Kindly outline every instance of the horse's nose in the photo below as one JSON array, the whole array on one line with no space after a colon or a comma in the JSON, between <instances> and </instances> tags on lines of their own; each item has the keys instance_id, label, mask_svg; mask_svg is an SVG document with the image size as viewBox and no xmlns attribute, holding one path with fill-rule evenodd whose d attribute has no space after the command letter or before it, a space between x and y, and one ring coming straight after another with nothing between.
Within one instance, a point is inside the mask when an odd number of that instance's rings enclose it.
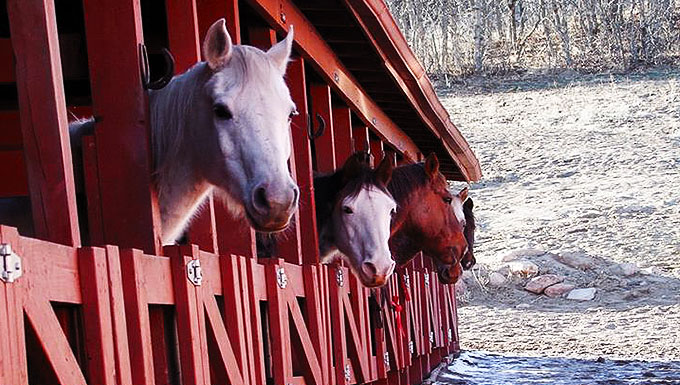
<instances>
[{"instance_id":1,"label":"horse's nose","mask_svg":"<svg viewBox=\"0 0 680 385\"><path fill-rule=\"evenodd\" d=\"M384 285L393 272L396 265L394 261L390 260L389 262L381 264L379 268L375 263L369 261L363 262L361 267L363 272L366 277L366 280L364 280L364 285L370 287L376 287Z\"/></svg>"},{"instance_id":2,"label":"horse's nose","mask_svg":"<svg viewBox=\"0 0 680 385\"><path fill-rule=\"evenodd\" d=\"M452 265L447 265L439 268L438 272L438 276L441 283L446 284L455 284L462 273L461 267L459 263L456 263Z\"/></svg>"},{"instance_id":3,"label":"horse's nose","mask_svg":"<svg viewBox=\"0 0 680 385\"><path fill-rule=\"evenodd\" d=\"M278 230L287 225L291 215L297 206L300 192L297 186L291 183L289 184L267 183L259 183L252 191L251 200L253 211L253 216L263 230Z\"/></svg>"}]
</instances>

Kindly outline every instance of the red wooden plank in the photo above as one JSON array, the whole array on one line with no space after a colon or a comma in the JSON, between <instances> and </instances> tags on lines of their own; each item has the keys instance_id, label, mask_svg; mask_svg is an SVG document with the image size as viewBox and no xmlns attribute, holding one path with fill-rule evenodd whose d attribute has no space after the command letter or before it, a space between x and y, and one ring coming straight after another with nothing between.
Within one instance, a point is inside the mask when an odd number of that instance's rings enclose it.
<instances>
[{"instance_id":1,"label":"red wooden plank","mask_svg":"<svg viewBox=\"0 0 680 385\"><path fill-rule=\"evenodd\" d=\"M376 166L381 162L384 156L383 143L381 140L374 138L370 138L370 152L371 152L374 163Z\"/></svg>"},{"instance_id":2,"label":"red wooden plank","mask_svg":"<svg viewBox=\"0 0 680 385\"><path fill-rule=\"evenodd\" d=\"M86 385L86 381L67 339L52 308L48 299L36 293L27 296L24 309L27 317L31 325L35 331L44 352L58 379L60 384Z\"/></svg>"},{"instance_id":3,"label":"red wooden plank","mask_svg":"<svg viewBox=\"0 0 680 385\"><path fill-rule=\"evenodd\" d=\"M364 125L360 125L353 128L353 137L354 151L365 151L370 152L370 147L369 132L368 128Z\"/></svg>"},{"instance_id":4,"label":"red wooden plank","mask_svg":"<svg viewBox=\"0 0 680 385\"><path fill-rule=\"evenodd\" d=\"M0 167L0 180L5 181L0 188L0 197L4 198L9 197L24 196L28 194L28 182L27 178L23 151L19 150L14 150L12 151L0 151L0 163L3 167Z\"/></svg>"},{"instance_id":5,"label":"red wooden plank","mask_svg":"<svg viewBox=\"0 0 680 385\"><path fill-rule=\"evenodd\" d=\"M353 152L351 110L347 107L342 106L332 108L333 125L335 141L336 164L340 165L344 164L344 161L350 157Z\"/></svg>"},{"instance_id":6,"label":"red wooden plank","mask_svg":"<svg viewBox=\"0 0 680 385\"><path fill-rule=\"evenodd\" d=\"M201 250L215 253L219 252L216 229L215 208L215 201L212 194L210 194L207 199L196 218L192 222L188 231L188 236L190 243L198 245Z\"/></svg>"},{"instance_id":7,"label":"red wooden plank","mask_svg":"<svg viewBox=\"0 0 680 385\"><path fill-rule=\"evenodd\" d=\"M132 375L132 383L154 385L155 381L152 354L151 349L152 345L149 315L149 304L146 291L148 278L144 273L142 262L143 253L139 250L125 249L120 251L120 255L126 316L130 353L130 359Z\"/></svg>"},{"instance_id":8,"label":"red wooden plank","mask_svg":"<svg viewBox=\"0 0 680 385\"><path fill-rule=\"evenodd\" d=\"M132 378L130 358L130 352L128 344L128 335L126 321L123 286L121 268L121 262L117 247L112 246L106 246L107 269L110 300L114 344L117 385L133 385Z\"/></svg>"},{"instance_id":9,"label":"red wooden plank","mask_svg":"<svg viewBox=\"0 0 680 385\"><path fill-rule=\"evenodd\" d=\"M267 300L266 289L265 269L254 259L240 257L241 271L242 273L241 278L244 283L243 287L244 293L246 313L249 317L252 334L248 340L252 342L248 349L249 360L251 363L251 369L255 373L250 377L254 379L253 383L257 385L265 385L264 354L264 349L263 342L264 334L262 328L262 316L259 304L261 300Z\"/></svg>"},{"instance_id":10,"label":"red wooden plank","mask_svg":"<svg viewBox=\"0 0 680 385\"><path fill-rule=\"evenodd\" d=\"M295 25L295 40L302 54L319 73L328 84L332 84L333 88L338 94L356 113L363 122L376 130L379 136L394 145L396 149L402 153L407 151L411 154L417 153L417 148L413 142L377 105L365 92L311 23L303 14L293 0L248 0L247 2L258 12L275 28L280 32L287 31L289 25Z\"/></svg>"},{"instance_id":11,"label":"red wooden plank","mask_svg":"<svg viewBox=\"0 0 680 385\"><path fill-rule=\"evenodd\" d=\"M149 147L147 96L142 86L139 68L139 45L143 40L140 5L138 0L83 0L94 116L101 117L95 132L98 163L105 242L123 247L136 247L153 254L160 254L160 217L157 205L157 198L151 186L151 159Z\"/></svg>"},{"instance_id":12,"label":"red wooden plank","mask_svg":"<svg viewBox=\"0 0 680 385\"><path fill-rule=\"evenodd\" d=\"M322 172L332 172L336 170L335 144L333 124L331 109L331 94L330 87L325 84L312 84L310 87L311 102L312 106L311 113L311 121L315 130L319 124L318 116L325 122L325 129L322 135L314 140L317 171Z\"/></svg>"},{"instance_id":13,"label":"red wooden plank","mask_svg":"<svg viewBox=\"0 0 680 385\"><path fill-rule=\"evenodd\" d=\"M336 279L338 269L342 269L344 277L348 273L345 267L337 266L330 271L330 292L329 297L331 321L331 331L334 343L333 347L334 355L335 378L338 385L344 384L348 384L344 375L345 366L349 363L347 359L348 355L347 336L347 331L345 325L345 316L342 291L344 290L338 283Z\"/></svg>"},{"instance_id":14,"label":"red wooden plank","mask_svg":"<svg viewBox=\"0 0 680 385\"><path fill-rule=\"evenodd\" d=\"M101 187L100 185L97 155L95 137L91 136L84 136L82 142L82 147L84 180L87 203L88 225L88 229L89 243L93 245L100 245L104 243L104 226L103 222L100 191Z\"/></svg>"},{"instance_id":15,"label":"red wooden plank","mask_svg":"<svg viewBox=\"0 0 680 385\"><path fill-rule=\"evenodd\" d=\"M54 1L33 1L9 0L7 6L16 64L17 83L28 178L30 188L35 235L39 238L69 245L79 246L80 242L70 146L58 41Z\"/></svg>"},{"instance_id":16,"label":"red wooden plank","mask_svg":"<svg viewBox=\"0 0 680 385\"><path fill-rule=\"evenodd\" d=\"M23 141L21 131L21 126L19 112L17 111L0 111L0 149L7 150L17 150L23 148ZM10 59L13 64L13 57L11 56ZM0 42L5 40L7 39L0 39ZM14 72L12 63L12 74ZM10 55L13 55L11 51Z\"/></svg>"},{"instance_id":17,"label":"red wooden plank","mask_svg":"<svg viewBox=\"0 0 680 385\"><path fill-rule=\"evenodd\" d=\"M11 83L15 81L15 77L14 60L12 47L11 40L3 37L0 41L0 82L5 83Z\"/></svg>"},{"instance_id":18,"label":"red wooden plank","mask_svg":"<svg viewBox=\"0 0 680 385\"><path fill-rule=\"evenodd\" d=\"M0 373L0 379L4 379L2 383L28 385L28 378L26 360L24 320L22 292L19 288L18 282L12 283L5 283L0 280L0 329L6 337L1 339L0 344L0 365L5 373ZM0 242L11 245L16 253L19 242L19 236L16 229L0 225Z\"/></svg>"},{"instance_id":19,"label":"red wooden plank","mask_svg":"<svg viewBox=\"0 0 680 385\"><path fill-rule=\"evenodd\" d=\"M196 0L198 11L198 18L201 41L205 36L209 27L220 18L226 18L226 27L234 44L241 44L240 27L238 0Z\"/></svg>"},{"instance_id":20,"label":"red wooden plank","mask_svg":"<svg viewBox=\"0 0 680 385\"><path fill-rule=\"evenodd\" d=\"M288 302L286 296L285 289L278 286L277 281L277 274L281 274L280 269L285 273L282 260L268 260L265 266L268 303L270 326L271 349L273 370L273 374L275 385L285 385L293 375L292 370L292 359L290 347L290 330L288 310Z\"/></svg>"},{"instance_id":21,"label":"red wooden plank","mask_svg":"<svg viewBox=\"0 0 680 385\"><path fill-rule=\"evenodd\" d=\"M248 297L244 295L241 280L240 259L243 257L233 256L222 256L220 261L224 303L224 323L229 325L226 331L232 344L238 366L242 374L242 381L249 384L250 370L248 356L247 342L252 340L252 331L247 338L246 333L250 328L250 324L246 322L246 317L250 315L245 311L244 306L249 302ZM210 297L203 300L210 301Z\"/></svg>"},{"instance_id":22,"label":"red wooden plank","mask_svg":"<svg viewBox=\"0 0 680 385\"><path fill-rule=\"evenodd\" d=\"M303 351L301 355L304 357L303 361L303 365L305 372L305 384L316 385L323 385L321 370L321 367L315 352L312 346L312 341L301 311L295 297L291 298L290 293L286 293L289 295L288 302L288 308L290 312L291 319L299 337Z\"/></svg>"},{"instance_id":23,"label":"red wooden plank","mask_svg":"<svg viewBox=\"0 0 680 385\"><path fill-rule=\"evenodd\" d=\"M301 237L301 252L304 263L319 263L319 251L315 210L313 182L313 170L311 152L311 144L307 134L308 109L307 96L307 88L305 76L305 64L303 59L299 58L291 62L287 70L286 80L293 100L296 104L299 115L292 117L291 128L292 141L294 149L293 154L295 158L296 180L300 190L299 209L299 228L304 230L306 236Z\"/></svg>"},{"instance_id":24,"label":"red wooden plank","mask_svg":"<svg viewBox=\"0 0 680 385\"><path fill-rule=\"evenodd\" d=\"M224 370L227 374L229 383L233 385L241 385L249 383L243 379L242 374L244 372L239 371L239 367L242 367L237 360L232 347L218 308L214 298L204 298L203 304L205 308L206 320L209 324L212 331L219 351L221 356L221 362Z\"/></svg>"},{"instance_id":25,"label":"red wooden plank","mask_svg":"<svg viewBox=\"0 0 680 385\"><path fill-rule=\"evenodd\" d=\"M320 364L322 380L324 384L330 383L331 379L330 363L331 357L330 332L325 322L327 318L325 316L330 309L325 305L328 292L322 289L321 281L322 283L323 272L327 267L319 265L315 266L307 264L303 265L304 286L304 290L306 294L307 312L306 313L311 327L309 331L311 340Z\"/></svg>"},{"instance_id":26,"label":"red wooden plank","mask_svg":"<svg viewBox=\"0 0 680 385\"><path fill-rule=\"evenodd\" d=\"M182 383L188 385L199 385L208 383L210 378L209 373L204 370L203 357L207 357L207 345L203 345L204 340L201 336L200 313L203 313L202 304L197 297L196 288L187 278L187 265L192 259L196 259L198 254L198 248L194 246L184 248L176 246L165 247L165 254L171 259L172 273L172 278L175 292L177 328L183 332L178 333L178 340L180 356Z\"/></svg>"},{"instance_id":27,"label":"red wooden plank","mask_svg":"<svg viewBox=\"0 0 680 385\"><path fill-rule=\"evenodd\" d=\"M201 59L201 47L199 41L197 9L195 0L186 0L182 1L166 1L169 47L175 59L175 67L176 73L183 73Z\"/></svg>"},{"instance_id":28,"label":"red wooden plank","mask_svg":"<svg viewBox=\"0 0 680 385\"><path fill-rule=\"evenodd\" d=\"M216 229L218 248L219 252L224 255L233 254L247 256L252 258L257 256L255 237L255 232L243 218L234 218L221 200L215 200L215 211Z\"/></svg>"},{"instance_id":29,"label":"red wooden plank","mask_svg":"<svg viewBox=\"0 0 680 385\"><path fill-rule=\"evenodd\" d=\"M265 51L269 49L277 41L276 37L276 33L273 29L253 26L248 28L248 35L249 39L248 44L256 47L261 49Z\"/></svg>"},{"instance_id":30,"label":"red wooden plank","mask_svg":"<svg viewBox=\"0 0 680 385\"><path fill-rule=\"evenodd\" d=\"M83 315L85 327L85 346L89 356L88 365L88 378L90 382L105 385L116 385L116 370L114 348L114 332L112 328L111 309L107 267L106 253L105 249L85 248L79 250L80 274L80 282L82 290L83 305Z\"/></svg>"}]
</instances>

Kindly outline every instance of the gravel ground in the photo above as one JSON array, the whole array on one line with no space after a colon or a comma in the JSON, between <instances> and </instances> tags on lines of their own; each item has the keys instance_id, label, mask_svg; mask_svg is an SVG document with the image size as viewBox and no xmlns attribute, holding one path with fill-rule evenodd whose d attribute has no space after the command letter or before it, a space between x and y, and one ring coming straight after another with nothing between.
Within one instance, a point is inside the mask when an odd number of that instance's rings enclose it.
<instances>
[{"instance_id":1,"label":"gravel ground","mask_svg":"<svg viewBox=\"0 0 680 385\"><path fill-rule=\"evenodd\" d=\"M470 187L478 220L476 255L479 264L463 281L466 288L459 298L460 334L463 349L554 356L584 356L652 360L680 360L680 70L659 70L625 75L582 75L538 76L499 80L477 79L440 90L440 97L480 160L485 177ZM539 272L563 275L566 283L598 289L594 300L581 302L529 293L522 289L529 277L512 275L502 258L510 253L516 258L531 261L539 267ZM572 253L592 263L588 268L571 268L551 257ZM618 273L619 263L632 263L641 270L628 276ZM488 280L492 272L499 272L507 281L493 285Z\"/></svg>"}]
</instances>

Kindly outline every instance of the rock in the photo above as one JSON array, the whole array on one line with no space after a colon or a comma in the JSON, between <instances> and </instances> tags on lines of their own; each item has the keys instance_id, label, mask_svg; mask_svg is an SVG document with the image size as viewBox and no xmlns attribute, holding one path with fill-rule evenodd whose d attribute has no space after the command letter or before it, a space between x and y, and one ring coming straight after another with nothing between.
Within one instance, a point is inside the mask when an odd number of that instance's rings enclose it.
<instances>
[{"instance_id":1,"label":"rock","mask_svg":"<svg viewBox=\"0 0 680 385\"><path fill-rule=\"evenodd\" d=\"M557 283L557 284L550 286L545 289L543 293L547 296L553 298L560 297L574 289L575 287L574 285L565 283Z\"/></svg>"},{"instance_id":2,"label":"rock","mask_svg":"<svg viewBox=\"0 0 680 385\"><path fill-rule=\"evenodd\" d=\"M545 254L546 252L542 250L531 248L521 248L512 250L504 251L497 254L497 258L504 262L508 262L529 257L539 256Z\"/></svg>"},{"instance_id":3,"label":"rock","mask_svg":"<svg viewBox=\"0 0 680 385\"><path fill-rule=\"evenodd\" d=\"M522 276L529 277L537 275L539 271L539 267L534 263L530 261L526 260L514 260L516 261L511 261L507 263L509 269L512 274Z\"/></svg>"},{"instance_id":4,"label":"rock","mask_svg":"<svg viewBox=\"0 0 680 385\"><path fill-rule=\"evenodd\" d=\"M457 296L461 296L465 293L467 289L467 285L465 283L463 279L459 279L455 284L455 292Z\"/></svg>"},{"instance_id":5,"label":"rock","mask_svg":"<svg viewBox=\"0 0 680 385\"><path fill-rule=\"evenodd\" d=\"M563 281L564 277L551 274L547 274L538 276L531 279L523 288L528 291L536 294L540 294L548 287L554 285Z\"/></svg>"},{"instance_id":6,"label":"rock","mask_svg":"<svg viewBox=\"0 0 680 385\"><path fill-rule=\"evenodd\" d=\"M638 266L634 263L621 263L617 265L617 269L616 269L618 273L624 276L631 276L637 274L640 270Z\"/></svg>"},{"instance_id":7,"label":"rock","mask_svg":"<svg viewBox=\"0 0 680 385\"><path fill-rule=\"evenodd\" d=\"M647 275L660 275L662 272L662 270L655 266L651 266L640 270L641 273Z\"/></svg>"},{"instance_id":8,"label":"rock","mask_svg":"<svg viewBox=\"0 0 680 385\"><path fill-rule=\"evenodd\" d=\"M575 289L571 290L567 296L567 299L573 300L584 301L589 301L594 299L596 291L596 288L584 288L582 289Z\"/></svg>"},{"instance_id":9,"label":"rock","mask_svg":"<svg viewBox=\"0 0 680 385\"><path fill-rule=\"evenodd\" d=\"M496 272L492 272L489 276L489 285L492 286L496 287L503 286L507 280L506 276L500 273Z\"/></svg>"},{"instance_id":10,"label":"rock","mask_svg":"<svg viewBox=\"0 0 680 385\"><path fill-rule=\"evenodd\" d=\"M531 305L526 303L523 303L516 305L515 308L520 309L526 309L531 307Z\"/></svg>"},{"instance_id":11,"label":"rock","mask_svg":"<svg viewBox=\"0 0 680 385\"><path fill-rule=\"evenodd\" d=\"M561 263L574 268L582 270L587 270L592 268L596 265L588 256L583 253L579 252L562 252L555 254L550 254L554 259Z\"/></svg>"}]
</instances>

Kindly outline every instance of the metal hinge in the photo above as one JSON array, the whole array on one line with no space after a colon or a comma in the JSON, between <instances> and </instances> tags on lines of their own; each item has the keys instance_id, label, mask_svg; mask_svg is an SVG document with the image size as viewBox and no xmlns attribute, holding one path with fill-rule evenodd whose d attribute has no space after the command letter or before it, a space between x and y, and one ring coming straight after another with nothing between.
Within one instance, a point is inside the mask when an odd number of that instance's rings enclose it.
<instances>
[{"instance_id":1,"label":"metal hinge","mask_svg":"<svg viewBox=\"0 0 680 385\"><path fill-rule=\"evenodd\" d=\"M14 253L10 244L2 243L4 244L0 244L0 256L2 260L0 275L1 280L7 283L12 283L21 276L23 272L22 267L22 263L21 259L18 255Z\"/></svg>"},{"instance_id":2,"label":"metal hinge","mask_svg":"<svg viewBox=\"0 0 680 385\"><path fill-rule=\"evenodd\" d=\"M336 280L339 287L343 287L344 285L344 272L342 268L343 267L338 266L336 272Z\"/></svg>"},{"instance_id":3,"label":"metal hinge","mask_svg":"<svg viewBox=\"0 0 680 385\"><path fill-rule=\"evenodd\" d=\"M351 368L349 364L346 364L345 366L344 373L345 380L349 383L351 379Z\"/></svg>"},{"instance_id":4,"label":"metal hinge","mask_svg":"<svg viewBox=\"0 0 680 385\"><path fill-rule=\"evenodd\" d=\"M284 269L283 267L280 267L276 269L276 274L277 282L278 286L282 289L285 289L288 283L288 279Z\"/></svg>"},{"instance_id":5,"label":"metal hinge","mask_svg":"<svg viewBox=\"0 0 680 385\"><path fill-rule=\"evenodd\" d=\"M196 286L200 286L202 283L202 270L200 260L195 259L187 262L187 276L190 282L191 282Z\"/></svg>"}]
</instances>

